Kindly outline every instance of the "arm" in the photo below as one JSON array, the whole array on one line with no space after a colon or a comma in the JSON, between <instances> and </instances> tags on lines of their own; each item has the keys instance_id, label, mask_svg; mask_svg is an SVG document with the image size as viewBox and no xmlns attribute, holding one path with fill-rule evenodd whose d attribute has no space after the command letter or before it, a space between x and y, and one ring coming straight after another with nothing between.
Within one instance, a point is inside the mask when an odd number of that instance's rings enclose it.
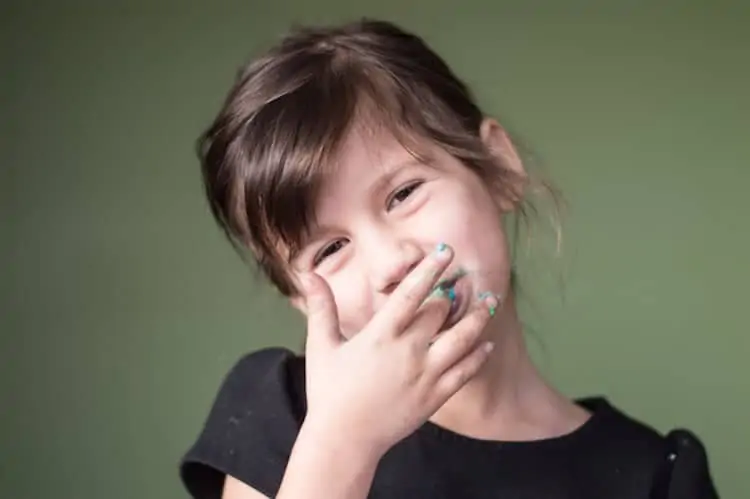
<instances>
[{"instance_id":1,"label":"arm","mask_svg":"<svg viewBox=\"0 0 750 499\"><path fill-rule=\"evenodd\" d=\"M305 420L293 446L276 499L365 499L369 493L379 460L392 446L415 430L477 373L487 359L493 346L482 339L482 332L498 303L494 294L484 298L454 325L437 336L450 310L450 303L445 292L434 284L446 269L452 257L452 250L440 244L431 257L426 258L405 278L364 328L347 340L342 338L334 298L326 282L312 273L303 282L308 329L306 348L306 393L308 405ZM245 495L227 496L223 499L258 499L245 491Z\"/></svg>"},{"instance_id":2,"label":"arm","mask_svg":"<svg viewBox=\"0 0 750 499\"><path fill-rule=\"evenodd\" d=\"M672 453L672 467L668 495L668 499L718 499L719 497L711 476L706 449L700 439L690 431L682 429L671 431L667 437Z\"/></svg>"},{"instance_id":3,"label":"arm","mask_svg":"<svg viewBox=\"0 0 750 499\"><path fill-rule=\"evenodd\" d=\"M666 437L667 445L667 453L661 467L656 476L650 497L652 499L718 499L719 497L710 472L706 450L702 443L697 436L686 430L678 429L670 432Z\"/></svg>"},{"instance_id":4,"label":"arm","mask_svg":"<svg viewBox=\"0 0 750 499\"><path fill-rule=\"evenodd\" d=\"M324 431L315 429L309 424L304 424L293 449L277 499L324 499L352 499L367 498L379 458L378 454L360 451L348 441L345 435L326 435ZM231 476L226 476L222 499L267 499L265 495Z\"/></svg>"},{"instance_id":5,"label":"arm","mask_svg":"<svg viewBox=\"0 0 750 499\"><path fill-rule=\"evenodd\" d=\"M314 425L305 423L294 447L277 499L353 499L366 498L370 490L376 468L380 458L379 454L357 448L351 441L350 437L342 432L328 434L322 429L317 429Z\"/></svg>"},{"instance_id":6,"label":"arm","mask_svg":"<svg viewBox=\"0 0 750 499\"><path fill-rule=\"evenodd\" d=\"M267 497L253 488L238 480L230 475L227 475L225 479L222 495L222 499L268 499Z\"/></svg>"}]
</instances>

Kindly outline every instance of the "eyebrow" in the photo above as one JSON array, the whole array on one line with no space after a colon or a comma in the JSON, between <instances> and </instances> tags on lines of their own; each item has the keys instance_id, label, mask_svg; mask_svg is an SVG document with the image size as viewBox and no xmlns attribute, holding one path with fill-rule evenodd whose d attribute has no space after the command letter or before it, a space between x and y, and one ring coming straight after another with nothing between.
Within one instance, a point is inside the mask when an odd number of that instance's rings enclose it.
<instances>
[{"instance_id":1,"label":"eyebrow","mask_svg":"<svg viewBox=\"0 0 750 499\"><path fill-rule=\"evenodd\" d=\"M407 159L396 162L385 169L385 173L379 178L369 187L368 192L371 196L378 194L387 187L391 185L393 178L397 176L402 171L407 168L418 166L423 166L429 163L429 159L424 157L424 160L414 157L410 157Z\"/></svg>"},{"instance_id":2,"label":"eyebrow","mask_svg":"<svg viewBox=\"0 0 750 499\"><path fill-rule=\"evenodd\" d=\"M385 168L385 173L376 180L368 189L368 196L372 197L376 196L392 184L393 178L405 169L420 166L424 166L430 163L430 158L426 158L420 159L414 156L395 162ZM300 254L308 246L323 238L322 235L334 229L327 225L320 225L313 223L309 229L307 236L302 241Z\"/></svg>"}]
</instances>

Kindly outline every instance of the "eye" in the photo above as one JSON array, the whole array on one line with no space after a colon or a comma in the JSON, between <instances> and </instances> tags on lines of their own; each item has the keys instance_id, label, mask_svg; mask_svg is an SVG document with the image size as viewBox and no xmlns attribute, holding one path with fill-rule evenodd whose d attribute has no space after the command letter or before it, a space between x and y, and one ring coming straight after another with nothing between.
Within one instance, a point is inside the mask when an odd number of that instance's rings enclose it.
<instances>
[{"instance_id":1,"label":"eye","mask_svg":"<svg viewBox=\"0 0 750 499\"><path fill-rule=\"evenodd\" d=\"M344 239L339 239L327 245L314 256L313 264L316 266L323 262L327 258L331 256L340 250L345 246L346 242Z\"/></svg>"},{"instance_id":2,"label":"eye","mask_svg":"<svg viewBox=\"0 0 750 499\"><path fill-rule=\"evenodd\" d=\"M410 184L397 190L392 194L388 200L387 205L387 209L389 210L393 208L398 204L404 201L415 191L422 185L423 181L418 181Z\"/></svg>"}]
</instances>

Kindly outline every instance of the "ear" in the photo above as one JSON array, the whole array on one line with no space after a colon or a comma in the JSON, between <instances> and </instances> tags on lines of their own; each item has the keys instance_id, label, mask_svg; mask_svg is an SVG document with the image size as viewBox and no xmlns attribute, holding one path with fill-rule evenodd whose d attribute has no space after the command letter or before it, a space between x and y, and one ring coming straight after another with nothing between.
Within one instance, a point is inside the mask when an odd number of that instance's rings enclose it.
<instances>
[{"instance_id":1,"label":"ear","mask_svg":"<svg viewBox=\"0 0 750 499\"><path fill-rule=\"evenodd\" d=\"M527 175L521 159L507 132L495 118L486 117L482 122L479 129L481 139L491 154L497 158L499 165L507 170L511 171L511 177L517 180L511 189L514 199L507 199L507 196L498 200L501 210L506 211L510 211L514 209L516 205L523 195L523 188Z\"/></svg>"},{"instance_id":2,"label":"ear","mask_svg":"<svg viewBox=\"0 0 750 499\"><path fill-rule=\"evenodd\" d=\"M491 153L495 155L502 160L502 165L507 168L513 171L520 176L525 177L526 173L519 155L509 136L505 130L495 118L485 117L480 126L480 138Z\"/></svg>"}]
</instances>

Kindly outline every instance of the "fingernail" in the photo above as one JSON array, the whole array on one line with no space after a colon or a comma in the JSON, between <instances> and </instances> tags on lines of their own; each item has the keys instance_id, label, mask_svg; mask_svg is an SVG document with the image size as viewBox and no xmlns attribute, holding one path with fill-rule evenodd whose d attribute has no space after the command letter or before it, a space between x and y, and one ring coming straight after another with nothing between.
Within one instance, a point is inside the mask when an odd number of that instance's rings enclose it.
<instances>
[{"instance_id":1,"label":"fingernail","mask_svg":"<svg viewBox=\"0 0 750 499\"><path fill-rule=\"evenodd\" d=\"M485 303L488 307L489 312L491 317L495 315L498 304L498 300L496 296L492 293L488 291L479 294L479 299Z\"/></svg>"},{"instance_id":2,"label":"fingernail","mask_svg":"<svg viewBox=\"0 0 750 499\"><path fill-rule=\"evenodd\" d=\"M451 253L451 249L448 245L444 243L439 243L435 249L435 253L438 259L443 260L448 259Z\"/></svg>"}]
</instances>

